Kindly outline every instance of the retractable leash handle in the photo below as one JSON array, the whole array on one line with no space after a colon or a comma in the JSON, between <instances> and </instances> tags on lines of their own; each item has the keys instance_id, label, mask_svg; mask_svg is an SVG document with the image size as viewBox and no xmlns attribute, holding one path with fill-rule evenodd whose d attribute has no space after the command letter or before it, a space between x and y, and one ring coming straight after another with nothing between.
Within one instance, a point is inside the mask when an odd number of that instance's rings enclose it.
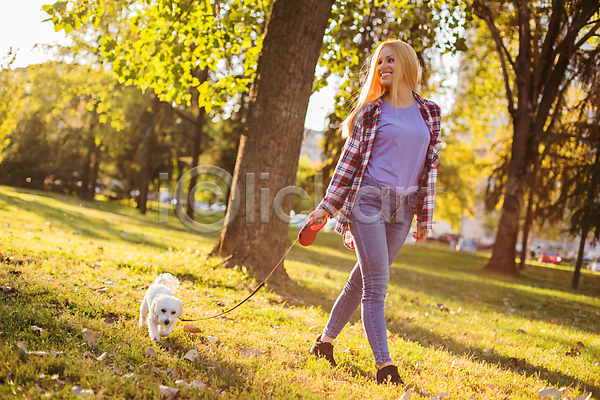
<instances>
[{"instance_id":1,"label":"retractable leash handle","mask_svg":"<svg viewBox=\"0 0 600 400\"><path fill-rule=\"evenodd\" d=\"M317 225L309 226L308 223L304 225L304 227L300 230L298 238L299 242L302 246L308 246L314 242L316 238L318 231L322 229L325 225L327 223L327 219L325 218L323 223Z\"/></svg>"}]
</instances>

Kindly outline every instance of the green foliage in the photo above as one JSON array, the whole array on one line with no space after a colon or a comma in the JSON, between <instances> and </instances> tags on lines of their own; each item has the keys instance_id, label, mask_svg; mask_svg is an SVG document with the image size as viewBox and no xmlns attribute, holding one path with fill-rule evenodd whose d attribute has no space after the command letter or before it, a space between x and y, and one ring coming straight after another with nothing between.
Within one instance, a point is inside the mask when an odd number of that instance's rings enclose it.
<instances>
[{"instance_id":1,"label":"green foliage","mask_svg":"<svg viewBox=\"0 0 600 400\"><path fill-rule=\"evenodd\" d=\"M160 0L156 2L136 2L120 1L107 4L102 1L67 0L44 8L58 31L62 29L68 34L75 30L102 32L97 53L101 60L108 62L122 84L134 84L144 90L151 88L163 101L191 105L191 88L196 88L200 94L198 104L209 112L213 107L225 105L228 98L248 90L262 45L262 31L266 22L270 5L269 1L234 0L221 2L178 0ZM197 72L207 67L213 72L214 82L199 82Z\"/></svg>"}]
</instances>

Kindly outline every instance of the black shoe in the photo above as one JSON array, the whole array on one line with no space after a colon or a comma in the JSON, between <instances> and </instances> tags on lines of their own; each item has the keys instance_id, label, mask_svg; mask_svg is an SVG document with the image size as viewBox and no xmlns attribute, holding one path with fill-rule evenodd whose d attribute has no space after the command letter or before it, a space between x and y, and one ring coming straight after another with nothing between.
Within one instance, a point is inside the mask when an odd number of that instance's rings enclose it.
<instances>
[{"instance_id":1,"label":"black shoe","mask_svg":"<svg viewBox=\"0 0 600 400\"><path fill-rule=\"evenodd\" d=\"M399 375L397 367L393 365L389 365L377 371L377 384L386 384L391 383L400 386L404 384L402 380Z\"/></svg>"},{"instance_id":2,"label":"black shoe","mask_svg":"<svg viewBox=\"0 0 600 400\"><path fill-rule=\"evenodd\" d=\"M333 356L333 343L321 342L321 336L318 336L315 341L310 350L310 353L320 358L322 357L329 361L332 366L335 367L337 366Z\"/></svg>"}]
</instances>

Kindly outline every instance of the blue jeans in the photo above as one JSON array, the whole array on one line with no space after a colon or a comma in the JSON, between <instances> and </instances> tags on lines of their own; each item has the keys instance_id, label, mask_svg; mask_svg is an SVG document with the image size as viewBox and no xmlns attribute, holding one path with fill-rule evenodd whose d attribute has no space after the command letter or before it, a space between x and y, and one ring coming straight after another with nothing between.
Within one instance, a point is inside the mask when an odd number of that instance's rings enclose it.
<instances>
[{"instance_id":1,"label":"blue jeans","mask_svg":"<svg viewBox=\"0 0 600 400\"><path fill-rule=\"evenodd\" d=\"M354 239L357 261L348 280L333 307L327 324L323 333L332 338L336 338L352 316L360 303L363 326L374 355L376 365L391 361L387 343L387 334L384 310L384 302L387 292L390 266L401 250L410 229L415 210L416 194L398 198L395 193L386 188L382 188L372 181L363 181L358 198L354 206L350 220L350 229Z\"/></svg>"}]
</instances>

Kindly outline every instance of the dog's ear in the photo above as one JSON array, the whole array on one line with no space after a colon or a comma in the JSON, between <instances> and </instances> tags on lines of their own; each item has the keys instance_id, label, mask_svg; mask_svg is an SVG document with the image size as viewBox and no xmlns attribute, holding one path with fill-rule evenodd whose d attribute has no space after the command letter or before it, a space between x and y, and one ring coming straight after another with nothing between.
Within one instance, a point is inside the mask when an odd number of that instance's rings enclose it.
<instances>
[{"instance_id":1,"label":"dog's ear","mask_svg":"<svg viewBox=\"0 0 600 400\"><path fill-rule=\"evenodd\" d=\"M156 310L158 302L158 298L155 298L150 305L149 309L151 314L156 315L157 315Z\"/></svg>"},{"instance_id":2,"label":"dog's ear","mask_svg":"<svg viewBox=\"0 0 600 400\"><path fill-rule=\"evenodd\" d=\"M181 300L179 299L177 299L177 314L179 317L183 315L183 304Z\"/></svg>"}]
</instances>

